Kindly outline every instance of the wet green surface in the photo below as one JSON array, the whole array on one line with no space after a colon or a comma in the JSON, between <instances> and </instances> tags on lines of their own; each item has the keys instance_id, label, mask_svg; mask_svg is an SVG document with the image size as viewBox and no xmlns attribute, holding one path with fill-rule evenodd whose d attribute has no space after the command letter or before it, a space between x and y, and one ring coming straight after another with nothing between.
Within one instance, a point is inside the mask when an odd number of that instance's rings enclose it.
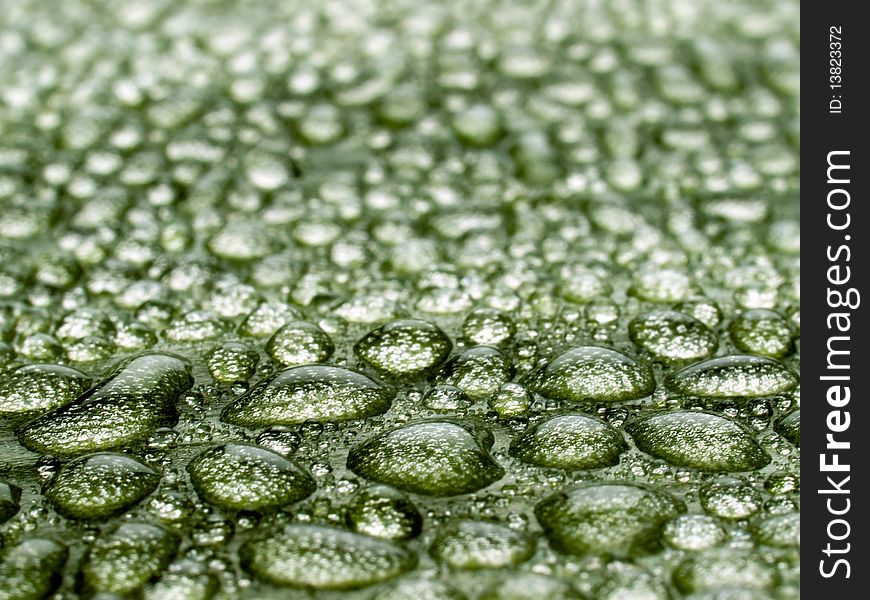
<instances>
[{"instance_id":1,"label":"wet green surface","mask_svg":"<svg viewBox=\"0 0 870 600\"><path fill-rule=\"evenodd\" d=\"M308 2L190 0L23 2L0 2L0 529L0 599L116 597L207 599L349 598L556 599L798 598L800 507L799 3L630 0L541 2L368 0Z\"/></svg>"}]
</instances>

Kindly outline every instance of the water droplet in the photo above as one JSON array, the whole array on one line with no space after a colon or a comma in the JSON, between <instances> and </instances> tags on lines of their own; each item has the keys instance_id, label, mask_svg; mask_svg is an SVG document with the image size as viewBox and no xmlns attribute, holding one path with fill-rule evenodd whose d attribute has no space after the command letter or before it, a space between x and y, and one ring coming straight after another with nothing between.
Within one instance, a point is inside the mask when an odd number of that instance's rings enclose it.
<instances>
[{"instance_id":1,"label":"water droplet","mask_svg":"<svg viewBox=\"0 0 870 600\"><path fill-rule=\"evenodd\" d=\"M313 106L299 123L299 132L308 143L315 145L327 144L338 139L344 131L339 112L336 107L326 104L318 104Z\"/></svg>"},{"instance_id":2,"label":"water droplet","mask_svg":"<svg viewBox=\"0 0 870 600\"><path fill-rule=\"evenodd\" d=\"M508 574L498 583L490 587L480 596L480 600L538 600L542 599L553 600L580 600L584 598L568 583L551 576L546 576L534 573L517 573L515 574Z\"/></svg>"},{"instance_id":3,"label":"water droplet","mask_svg":"<svg viewBox=\"0 0 870 600\"><path fill-rule=\"evenodd\" d=\"M20 508L21 489L15 485L8 482L0 480L0 524L4 523L14 516Z\"/></svg>"},{"instance_id":4,"label":"water droplet","mask_svg":"<svg viewBox=\"0 0 870 600\"><path fill-rule=\"evenodd\" d=\"M478 346L465 351L450 361L442 368L437 377L438 381L461 388L472 400L480 400L488 398L494 394L504 382L509 381L512 374L512 370L509 359L496 349L488 346Z\"/></svg>"},{"instance_id":5,"label":"water droplet","mask_svg":"<svg viewBox=\"0 0 870 600\"><path fill-rule=\"evenodd\" d=\"M325 362L333 354L335 347L328 334L315 324L297 321L289 323L281 327L271 338L266 347L267 353L278 363L285 366Z\"/></svg>"},{"instance_id":6,"label":"water droplet","mask_svg":"<svg viewBox=\"0 0 870 600\"><path fill-rule=\"evenodd\" d=\"M245 262L264 257L270 254L274 247L271 238L260 224L249 221L230 221L211 238L208 243L208 249L217 257L240 262Z\"/></svg>"},{"instance_id":7,"label":"water droplet","mask_svg":"<svg viewBox=\"0 0 870 600\"><path fill-rule=\"evenodd\" d=\"M226 327L225 323L212 312L196 310L185 313L182 317L171 322L163 334L169 339L176 342L198 342L216 339L224 333Z\"/></svg>"},{"instance_id":8,"label":"water droplet","mask_svg":"<svg viewBox=\"0 0 870 600\"><path fill-rule=\"evenodd\" d=\"M535 547L534 540L526 534L497 523L468 520L462 520L440 527L428 552L437 560L454 568L469 569L502 568L519 564L528 560L534 553Z\"/></svg>"},{"instance_id":9,"label":"water droplet","mask_svg":"<svg viewBox=\"0 0 870 600\"><path fill-rule=\"evenodd\" d=\"M442 363L448 356L452 348L452 343L445 333L435 325L422 320L397 320L386 324L372 331L362 338L354 347L355 354L383 373L396 377L414 377L430 371Z\"/></svg>"},{"instance_id":10,"label":"water droplet","mask_svg":"<svg viewBox=\"0 0 870 600\"><path fill-rule=\"evenodd\" d=\"M379 538L394 540L403 540L415 537L422 531L422 517L413 502L400 492L386 486L371 486L358 491L345 508L345 521L353 531Z\"/></svg>"},{"instance_id":11,"label":"water droplet","mask_svg":"<svg viewBox=\"0 0 870 600\"><path fill-rule=\"evenodd\" d=\"M548 398L578 402L590 400L600 402L613 402L635 399L650 395L655 390L655 380L650 367L618 351L598 346L584 346L571 349L558 356L543 368L531 376L528 383L530 389Z\"/></svg>"},{"instance_id":12,"label":"water droplet","mask_svg":"<svg viewBox=\"0 0 870 600\"><path fill-rule=\"evenodd\" d=\"M366 418L387 412L396 393L393 389L378 383L366 376L343 368L325 365L306 365L288 368L262 382L231 404L222 412L221 419L225 422L247 427L257 427L271 425L290 425L302 423L308 420L323 421L336 421Z\"/></svg>"},{"instance_id":13,"label":"water droplet","mask_svg":"<svg viewBox=\"0 0 870 600\"><path fill-rule=\"evenodd\" d=\"M271 335L280 327L286 323L298 319L301 315L295 308L283 303L273 303L263 302L244 319L239 328L239 332L243 335L254 337L265 337Z\"/></svg>"},{"instance_id":14,"label":"water droplet","mask_svg":"<svg viewBox=\"0 0 870 600\"><path fill-rule=\"evenodd\" d=\"M713 549L685 558L676 568L673 573L673 581L678 590L686 594L703 590L731 587L750 588L747 593L756 598L758 588L769 588L775 585L779 579L775 571L758 556L750 553L726 549Z\"/></svg>"},{"instance_id":15,"label":"water droplet","mask_svg":"<svg viewBox=\"0 0 870 600\"><path fill-rule=\"evenodd\" d=\"M699 320L679 312L662 310L646 313L633 319L629 325L629 333L632 340L639 347L650 352L657 358L667 361L694 361L706 358L714 353L718 346L718 339L715 333Z\"/></svg>"},{"instance_id":16,"label":"water droplet","mask_svg":"<svg viewBox=\"0 0 870 600\"><path fill-rule=\"evenodd\" d=\"M790 354L794 351L793 334L789 323L780 315L773 311L765 309L754 309L742 313L736 317L729 327L730 336L736 348L743 352L777 358L781 358Z\"/></svg>"},{"instance_id":17,"label":"water droplet","mask_svg":"<svg viewBox=\"0 0 870 600\"><path fill-rule=\"evenodd\" d=\"M189 560L182 560L170 565L166 572L159 580L147 586L143 594L144 600L207 600L213 597L219 588L219 583L216 577L209 572L206 566Z\"/></svg>"},{"instance_id":18,"label":"water droplet","mask_svg":"<svg viewBox=\"0 0 870 600\"><path fill-rule=\"evenodd\" d=\"M16 343L14 345L15 352L21 356L33 362L59 362L64 352L63 346L51 335L44 333L35 333L25 337Z\"/></svg>"},{"instance_id":19,"label":"water droplet","mask_svg":"<svg viewBox=\"0 0 870 600\"><path fill-rule=\"evenodd\" d=\"M426 392L423 398L423 405L427 408L434 410L447 412L452 411L459 411L469 408L472 404L471 400L464 391L455 386L449 385L435 385Z\"/></svg>"},{"instance_id":20,"label":"water droplet","mask_svg":"<svg viewBox=\"0 0 870 600\"><path fill-rule=\"evenodd\" d=\"M675 548L688 551L695 551L707 549L721 544L726 539L726 532L714 517L693 514L691 515L681 515L667 524L663 531L663 540Z\"/></svg>"},{"instance_id":21,"label":"water droplet","mask_svg":"<svg viewBox=\"0 0 870 600\"><path fill-rule=\"evenodd\" d=\"M774 471L765 479L764 486L766 490L775 495L783 495L799 491L800 487L800 478L798 473L792 473L785 471Z\"/></svg>"},{"instance_id":22,"label":"water droplet","mask_svg":"<svg viewBox=\"0 0 870 600\"><path fill-rule=\"evenodd\" d=\"M83 372L68 367L46 364L32 364L17 368L6 374L0 384L0 415L8 417L23 415L29 416L55 409L71 402L87 389L91 382L91 378Z\"/></svg>"},{"instance_id":23,"label":"water droplet","mask_svg":"<svg viewBox=\"0 0 870 600\"><path fill-rule=\"evenodd\" d=\"M331 527L312 525L289 525L280 529L266 532L243 545L240 550L241 562L245 569L271 583L285 586L340 590L357 588L388 580L411 569L416 563L416 556L397 544Z\"/></svg>"},{"instance_id":24,"label":"water droplet","mask_svg":"<svg viewBox=\"0 0 870 600\"><path fill-rule=\"evenodd\" d=\"M506 419L518 417L528 414L533 401L532 395L523 385L515 383L505 383L500 386L493 396L489 397L488 404L489 409L493 411L502 419Z\"/></svg>"},{"instance_id":25,"label":"water droplet","mask_svg":"<svg viewBox=\"0 0 870 600\"><path fill-rule=\"evenodd\" d=\"M516 331L516 326L514 322L509 316L497 311L489 309L477 309L469 314L462 323L462 333L465 339L477 345L499 346L508 342L512 339Z\"/></svg>"},{"instance_id":26,"label":"water droplet","mask_svg":"<svg viewBox=\"0 0 870 600\"><path fill-rule=\"evenodd\" d=\"M734 355L710 359L686 367L669 376L666 380L667 387L675 392L694 396L718 398L749 398L770 396L794 389L798 384L798 377L787 367L774 359L750 355Z\"/></svg>"},{"instance_id":27,"label":"water droplet","mask_svg":"<svg viewBox=\"0 0 870 600\"><path fill-rule=\"evenodd\" d=\"M775 431L797 446L800 447L800 410L797 410L778 420L773 427Z\"/></svg>"},{"instance_id":28,"label":"water droplet","mask_svg":"<svg viewBox=\"0 0 870 600\"><path fill-rule=\"evenodd\" d=\"M115 330L114 326L107 316L101 311L93 309L80 309L65 316L55 332L55 336L62 342L69 342L90 336L105 337L111 337Z\"/></svg>"},{"instance_id":29,"label":"water droplet","mask_svg":"<svg viewBox=\"0 0 870 600\"><path fill-rule=\"evenodd\" d=\"M176 357L160 354L149 354L126 361L112 377L86 393L73 403L57 409L29 423L19 433L19 442L30 450L62 456L69 456L143 442L158 427L171 427L177 420L176 400L192 386L192 380L188 365Z\"/></svg>"},{"instance_id":30,"label":"water droplet","mask_svg":"<svg viewBox=\"0 0 870 600\"><path fill-rule=\"evenodd\" d=\"M316 489L316 484L311 475L289 459L269 450L252 445L233 443L215 447L205 451L192 460L188 466L191 481L199 496L208 502L225 509L238 510L261 511L280 507L297 502L311 495Z\"/></svg>"},{"instance_id":31,"label":"water droplet","mask_svg":"<svg viewBox=\"0 0 870 600\"><path fill-rule=\"evenodd\" d=\"M68 518L87 520L102 520L126 511L156 489L161 478L152 468L129 456L113 453L99 453L78 458L65 465L48 485L45 495L59 513Z\"/></svg>"},{"instance_id":32,"label":"water droplet","mask_svg":"<svg viewBox=\"0 0 870 600\"><path fill-rule=\"evenodd\" d=\"M699 299L695 300L688 300L677 305L677 310L702 322L710 329L715 331L721 322L723 317L722 312L717 303L708 299Z\"/></svg>"},{"instance_id":33,"label":"water droplet","mask_svg":"<svg viewBox=\"0 0 870 600\"><path fill-rule=\"evenodd\" d=\"M612 289L604 274L587 267L575 265L569 265L562 268L560 272L560 290L563 296L568 300L575 303L585 303L606 298L612 293Z\"/></svg>"},{"instance_id":34,"label":"water droplet","mask_svg":"<svg viewBox=\"0 0 870 600\"><path fill-rule=\"evenodd\" d=\"M73 257L55 254L50 254L41 257L37 266L35 276L37 281L51 288L66 289L72 286L79 278L82 272L81 268Z\"/></svg>"},{"instance_id":35,"label":"water droplet","mask_svg":"<svg viewBox=\"0 0 870 600\"><path fill-rule=\"evenodd\" d=\"M727 477L722 477L705 485L700 489L699 496L701 505L707 513L715 517L731 520L737 520L749 518L755 514L761 509L762 499L759 493L750 485L738 479Z\"/></svg>"},{"instance_id":36,"label":"water droplet","mask_svg":"<svg viewBox=\"0 0 870 600\"><path fill-rule=\"evenodd\" d=\"M524 462L540 466L567 469L594 469L618 464L620 455L629 448L620 433L608 424L596 418L579 414L568 414L555 417L531 427L513 441L510 446L510 455Z\"/></svg>"},{"instance_id":37,"label":"water droplet","mask_svg":"<svg viewBox=\"0 0 870 600\"><path fill-rule=\"evenodd\" d=\"M378 600L407 600L411 599L422 600L468 600L464 594L452 586L442 581L417 578L405 578L389 584L378 590L375 596Z\"/></svg>"},{"instance_id":38,"label":"water droplet","mask_svg":"<svg viewBox=\"0 0 870 600\"><path fill-rule=\"evenodd\" d=\"M90 363L107 359L111 357L115 351L114 343L110 340L95 336L89 336L84 338L71 342L66 345L66 355L69 361L80 363Z\"/></svg>"},{"instance_id":39,"label":"water droplet","mask_svg":"<svg viewBox=\"0 0 870 600\"><path fill-rule=\"evenodd\" d=\"M257 444L272 451L285 456L289 456L293 454L299 446L301 442L300 434L286 426L277 425L266 429L257 438Z\"/></svg>"},{"instance_id":40,"label":"water droplet","mask_svg":"<svg viewBox=\"0 0 870 600\"><path fill-rule=\"evenodd\" d=\"M9 599L36 600L49 597L60 583L59 575L62 571L68 556L66 548L61 544L53 540L44 538L29 538L8 549L0 566L0 582L2 586L0 594Z\"/></svg>"},{"instance_id":41,"label":"water droplet","mask_svg":"<svg viewBox=\"0 0 870 600\"><path fill-rule=\"evenodd\" d=\"M375 294L356 296L339 306L335 311L336 315L351 323L357 323L372 324L392 319L396 316L396 309L395 302L385 297Z\"/></svg>"},{"instance_id":42,"label":"water droplet","mask_svg":"<svg viewBox=\"0 0 870 600\"><path fill-rule=\"evenodd\" d=\"M540 502L535 508L535 514L551 544L555 549L568 554L604 553L624 557L657 549L661 530L664 524L685 510L685 505L670 494L644 486L626 483L609 482L603 483L583 484L552 495Z\"/></svg>"},{"instance_id":43,"label":"water droplet","mask_svg":"<svg viewBox=\"0 0 870 600\"><path fill-rule=\"evenodd\" d=\"M258 307L259 295L256 289L252 286L239 283L234 276L224 276L214 284L215 288L202 304L203 308L214 313L218 316L227 319L234 319L248 314Z\"/></svg>"},{"instance_id":44,"label":"water droplet","mask_svg":"<svg viewBox=\"0 0 870 600\"><path fill-rule=\"evenodd\" d=\"M479 146L487 146L493 144L501 134L501 127L498 114L489 105L477 104L466 109L456 115L453 120L453 125L458 137L470 145Z\"/></svg>"},{"instance_id":45,"label":"water droplet","mask_svg":"<svg viewBox=\"0 0 870 600\"><path fill-rule=\"evenodd\" d=\"M473 432L454 421L421 421L378 434L351 448L347 461L348 468L363 477L407 491L431 496L449 496L470 493L489 485L504 476L504 469L487 453L494 440L490 432Z\"/></svg>"},{"instance_id":46,"label":"water droplet","mask_svg":"<svg viewBox=\"0 0 870 600\"><path fill-rule=\"evenodd\" d=\"M528 46L508 46L503 51L498 61L498 69L507 76L518 79L527 79L540 77L546 74L551 68L551 59L534 47Z\"/></svg>"},{"instance_id":47,"label":"water droplet","mask_svg":"<svg viewBox=\"0 0 870 600\"><path fill-rule=\"evenodd\" d=\"M629 291L639 298L650 302L671 303L685 300L691 291L691 280L685 273L672 269L665 269L655 268L637 274Z\"/></svg>"},{"instance_id":48,"label":"water droplet","mask_svg":"<svg viewBox=\"0 0 870 600\"><path fill-rule=\"evenodd\" d=\"M607 565L607 576L603 583L596 587L594 598L602 600L618 600L622 599L645 600L669 600L671 596L666 586L652 573L638 566L622 562L615 561Z\"/></svg>"},{"instance_id":49,"label":"water droplet","mask_svg":"<svg viewBox=\"0 0 870 600\"><path fill-rule=\"evenodd\" d=\"M207 368L214 379L221 382L231 383L248 380L255 372L259 359L257 352L243 343L234 341L228 341L210 350L204 357Z\"/></svg>"},{"instance_id":50,"label":"water droplet","mask_svg":"<svg viewBox=\"0 0 870 600\"><path fill-rule=\"evenodd\" d=\"M757 540L761 543L769 546L780 547L800 547L800 512L791 512L785 514L768 517L754 525L754 532Z\"/></svg>"},{"instance_id":51,"label":"water droplet","mask_svg":"<svg viewBox=\"0 0 870 600\"><path fill-rule=\"evenodd\" d=\"M249 152L244 159L245 170L249 180L256 188L267 191L271 191L280 188L288 182L290 177L286 164L280 157L272 153L257 149Z\"/></svg>"},{"instance_id":52,"label":"water droplet","mask_svg":"<svg viewBox=\"0 0 870 600\"><path fill-rule=\"evenodd\" d=\"M177 536L163 527L151 524L135 522L124 522L115 529L95 541L82 569L82 578L85 588L93 593L106 592L117 594L129 594L139 589L155 576L164 571L175 553L179 542Z\"/></svg>"},{"instance_id":53,"label":"water droplet","mask_svg":"<svg viewBox=\"0 0 870 600\"><path fill-rule=\"evenodd\" d=\"M709 471L729 472L755 470L769 463L771 458L758 444L749 430L734 421L714 414L690 411L677 411L641 417L627 424L625 429L632 437L640 450L677 466L696 468Z\"/></svg>"}]
</instances>

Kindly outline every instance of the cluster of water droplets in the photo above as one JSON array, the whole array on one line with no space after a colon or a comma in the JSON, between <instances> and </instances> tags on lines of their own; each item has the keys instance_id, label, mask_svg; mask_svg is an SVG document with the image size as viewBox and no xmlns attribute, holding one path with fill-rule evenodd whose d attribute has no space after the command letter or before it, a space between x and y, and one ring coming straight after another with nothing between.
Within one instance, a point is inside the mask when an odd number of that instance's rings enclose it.
<instances>
[{"instance_id":1,"label":"cluster of water droplets","mask_svg":"<svg viewBox=\"0 0 870 600\"><path fill-rule=\"evenodd\" d=\"M451 599L578 598L794 598L798 597L800 457L799 48L798 3L631 0L520 3L377 0L222 2L22 1L4 5L0 29L0 569L0 598L86 597Z\"/></svg>"}]
</instances>

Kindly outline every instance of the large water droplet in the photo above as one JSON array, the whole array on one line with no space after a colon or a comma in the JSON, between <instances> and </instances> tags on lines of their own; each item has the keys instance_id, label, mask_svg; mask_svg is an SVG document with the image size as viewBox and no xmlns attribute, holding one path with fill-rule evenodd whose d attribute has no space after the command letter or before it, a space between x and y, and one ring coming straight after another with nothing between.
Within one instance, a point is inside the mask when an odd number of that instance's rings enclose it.
<instances>
[{"instance_id":1,"label":"large water droplet","mask_svg":"<svg viewBox=\"0 0 870 600\"><path fill-rule=\"evenodd\" d=\"M17 368L6 374L0 385L0 416L34 415L38 413L52 410L71 402L89 387L92 378L76 369L57 365L43 364L32 364Z\"/></svg>"},{"instance_id":2,"label":"large water droplet","mask_svg":"<svg viewBox=\"0 0 870 600\"><path fill-rule=\"evenodd\" d=\"M640 450L677 466L698 468L703 470L726 472L755 470L769 463L771 458L758 444L749 430L736 422L718 415L691 411L678 411L642 417L626 425L626 430L632 437Z\"/></svg>"},{"instance_id":3,"label":"large water droplet","mask_svg":"<svg viewBox=\"0 0 870 600\"><path fill-rule=\"evenodd\" d=\"M525 386L515 383L503 383L498 389L488 400L487 404L489 409L495 412L498 417L502 419L508 419L516 417L522 417L528 413L534 400L533 396Z\"/></svg>"},{"instance_id":4,"label":"large water droplet","mask_svg":"<svg viewBox=\"0 0 870 600\"><path fill-rule=\"evenodd\" d=\"M437 378L440 382L460 388L473 400L479 400L488 398L494 394L502 384L510 379L512 371L509 359L496 349L488 346L480 346L467 350L447 363L439 373Z\"/></svg>"},{"instance_id":5,"label":"large water droplet","mask_svg":"<svg viewBox=\"0 0 870 600\"><path fill-rule=\"evenodd\" d=\"M161 476L148 466L129 456L113 453L99 453L78 458L65 465L50 483L46 491L46 496L60 514L72 519L100 520L124 512L156 489Z\"/></svg>"},{"instance_id":6,"label":"large water droplet","mask_svg":"<svg viewBox=\"0 0 870 600\"><path fill-rule=\"evenodd\" d=\"M422 517L413 502L400 492L389 487L378 485L364 488L355 494L345 509L345 521L352 530L375 537L393 540L410 539L420 534L422 527Z\"/></svg>"},{"instance_id":7,"label":"large water droplet","mask_svg":"<svg viewBox=\"0 0 870 600\"><path fill-rule=\"evenodd\" d=\"M765 309L754 309L742 313L736 317L729 327L730 336L736 348L743 352L776 358L780 358L790 354L794 351L793 332L788 322L780 315L773 311Z\"/></svg>"},{"instance_id":8,"label":"large water droplet","mask_svg":"<svg viewBox=\"0 0 870 600\"><path fill-rule=\"evenodd\" d=\"M144 591L143 596L144 600L208 600L213 597L218 590L219 584L217 579L206 566L185 558L170 565L160 580L148 585Z\"/></svg>"},{"instance_id":9,"label":"large water droplet","mask_svg":"<svg viewBox=\"0 0 870 600\"><path fill-rule=\"evenodd\" d=\"M654 268L640 272L635 277L629 292L637 297L650 302L670 303L682 301L688 296L692 288L691 280L688 275L678 270Z\"/></svg>"},{"instance_id":10,"label":"large water droplet","mask_svg":"<svg viewBox=\"0 0 870 600\"><path fill-rule=\"evenodd\" d=\"M176 400L191 387L193 381L187 363L170 355L152 354L138 357L123 364L116 374L72 403L55 410L26 425L19 433L19 442L30 450L62 456L69 456L143 442L156 428L173 426L177 419Z\"/></svg>"},{"instance_id":11,"label":"large water droplet","mask_svg":"<svg viewBox=\"0 0 870 600\"><path fill-rule=\"evenodd\" d=\"M452 347L451 341L443 331L433 324L419 320L398 320L379 327L365 336L355 345L354 350L359 357L383 373L397 377L411 377L424 374L441 364L448 356Z\"/></svg>"},{"instance_id":12,"label":"large water droplet","mask_svg":"<svg viewBox=\"0 0 870 600\"><path fill-rule=\"evenodd\" d=\"M612 293L612 288L603 274L593 269L579 265L567 265L560 270L560 291L567 300L577 303L585 303L606 298Z\"/></svg>"},{"instance_id":13,"label":"large water droplet","mask_svg":"<svg viewBox=\"0 0 870 600\"><path fill-rule=\"evenodd\" d=\"M775 431L797 446L800 447L800 410L797 410L778 420L773 427Z\"/></svg>"},{"instance_id":14,"label":"large water droplet","mask_svg":"<svg viewBox=\"0 0 870 600\"><path fill-rule=\"evenodd\" d=\"M650 367L618 351L598 346L584 346L571 349L555 358L542 369L531 376L529 380L530 389L548 398L578 402L586 401L613 402L641 398L652 393L655 388L655 380Z\"/></svg>"},{"instance_id":15,"label":"large water droplet","mask_svg":"<svg viewBox=\"0 0 870 600\"><path fill-rule=\"evenodd\" d=\"M679 312L662 310L646 313L635 318L629 325L629 333L633 342L659 359L667 361L692 361L705 358L713 354L718 346L718 339L715 333L699 320Z\"/></svg>"},{"instance_id":16,"label":"large water droplet","mask_svg":"<svg viewBox=\"0 0 870 600\"><path fill-rule=\"evenodd\" d=\"M212 237L208 243L209 250L218 257L240 262L246 262L269 255L273 249L273 244L271 239L264 229L261 224L249 221L235 220L229 222Z\"/></svg>"},{"instance_id":17,"label":"large water droplet","mask_svg":"<svg viewBox=\"0 0 870 600\"><path fill-rule=\"evenodd\" d=\"M479 309L471 312L462 323L462 331L464 338L475 344L496 346L507 342L515 335L516 325L510 317L498 311L486 309Z\"/></svg>"},{"instance_id":18,"label":"large water droplet","mask_svg":"<svg viewBox=\"0 0 870 600\"><path fill-rule=\"evenodd\" d=\"M297 319L301 316L298 311L289 305L278 302L263 302L256 307L242 322L238 329L242 335L254 337L265 337L271 335L280 327L286 323Z\"/></svg>"},{"instance_id":19,"label":"large water droplet","mask_svg":"<svg viewBox=\"0 0 870 600\"><path fill-rule=\"evenodd\" d=\"M387 412L396 393L393 389L377 382L364 375L339 367L324 365L304 365L286 369L259 384L224 410L221 419L225 422L247 427L257 427L271 425L286 425L302 423L308 420L325 421L336 421L366 418Z\"/></svg>"},{"instance_id":20,"label":"large water droplet","mask_svg":"<svg viewBox=\"0 0 870 600\"><path fill-rule=\"evenodd\" d=\"M429 550L430 554L438 561L460 569L504 568L527 561L534 554L535 546L534 539L522 532L497 523L469 520L462 520L441 527L438 532Z\"/></svg>"},{"instance_id":21,"label":"large water droplet","mask_svg":"<svg viewBox=\"0 0 870 600\"><path fill-rule=\"evenodd\" d=\"M690 515L681 515L667 524L663 531L663 540L670 545L678 549L690 551L702 550L713 547L723 542L726 537L725 531L715 518L709 516L692 514Z\"/></svg>"},{"instance_id":22,"label":"large water droplet","mask_svg":"<svg viewBox=\"0 0 870 600\"><path fill-rule=\"evenodd\" d=\"M624 562L614 561L607 565L607 574L605 580L594 589L594 597L598 600L619 600L623 599L640 600L668 600L672 597L667 588L656 575L639 566Z\"/></svg>"},{"instance_id":23,"label":"large water droplet","mask_svg":"<svg viewBox=\"0 0 870 600\"><path fill-rule=\"evenodd\" d=\"M198 494L205 500L217 506L228 509L258 511L281 507L304 499L315 491L317 485L311 475L290 460L276 453L253 445L233 443L212 448L200 454L188 465L191 481Z\"/></svg>"},{"instance_id":24,"label":"large water droplet","mask_svg":"<svg viewBox=\"0 0 870 600\"><path fill-rule=\"evenodd\" d=\"M13 484L0 480L0 524L4 523L16 514L20 508L21 489Z\"/></svg>"},{"instance_id":25,"label":"large water droplet","mask_svg":"<svg viewBox=\"0 0 870 600\"><path fill-rule=\"evenodd\" d=\"M720 398L755 397L770 396L794 389L798 384L798 377L787 367L778 361L764 357L749 355L734 355L711 359L688 366L666 378L666 387L680 393L695 396Z\"/></svg>"},{"instance_id":26,"label":"large water droplet","mask_svg":"<svg viewBox=\"0 0 870 600\"><path fill-rule=\"evenodd\" d=\"M775 571L758 555L729 549L713 549L685 558L673 572L673 581L678 590L684 593L689 593L704 590L730 587L750 589L746 592L750 597L757 597L762 588L769 588L776 584L779 579Z\"/></svg>"},{"instance_id":27,"label":"large water droplet","mask_svg":"<svg viewBox=\"0 0 870 600\"><path fill-rule=\"evenodd\" d=\"M0 564L0 597L17 600L37 600L49 597L60 582L60 575L69 555L65 547L56 541L45 538L29 538L6 550L3 560Z\"/></svg>"},{"instance_id":28,"label":"large water droplet","mask_svg":"<svg viewBox=\"0 0 870 600\"><path fill-rule=\"evenodd\" d=\"M245 171L250 182L259 189L269 191L277 189L286 184L290 177L285 161L275 154L257 149L248 152L244 159Z\"/></svg>"},{"instance_id":29,"label":"large water droplet","mask_svg":"<svg viewBox=\"0 0 870 600\"><path fill-rule=\"evenodd\" d=\"M506 574L503 580L491 586L480 596L480 600L580 600L584 597L568 583L552 576L548 576L532 573Z\"/></svg>"},{"instance_id":30,"label":"large water droplet","mask_svg":"<svg viewBox=\"0 0 870 600\"><path fill-rule=\"evenodd\" d=\"M437 580L408 577L391 583L378 590L371 598L379 600L467 600L466 596L454 587L445 582Z\"/></svg>"},{"instance_id":31,"label":"large water droplet","mask_svg":"<svg viewBox=\"0 0 870 600\"><path fill-rule=\"evenodd\" d=\"M455 116L453 120L453 126L459 138L472 145L485 146L492 144L498 139L501 131L498 114L489 105L478 104L464 110Z\"/></svg>"},{"instance_id":32,"label":"large water droplet","mask_svg":"<svg viewBox=\"0 0 870 600\"><path fill-rule=\"evenodd\" d=\"M423 398L423 405L431 410L447 412L468 409L472 404L471 400L464 391L455 386L449 385L435 385L426 392Z\"/></svg>"},{"instance_id":33,"label":"large water droplet","mask_svg":"<svg viewBox=\"0 0 870 600\"><path fill-rule=\"evenodd\" d=\"M416 563L416 556L397 544L331 527L312 525L289 525L277 530L267 532L244 544L240 550L241 561L246 570L271 583L295 587L342 590L357 588L388 580L411 569Z\"/></svg>"},{"instance_id":34,"label":"large water droplet","mask_svg":"<svg viewBox=\"0 0 870 600\"><path fill-rule=\"evenodd\" d=\"M490 432L473 432L452 421L424 421L403 426L378 434L351 448L346 465L358 475L411 492L435 496L450 496L468 493L485 487L504 476L504 469L487 453L494 440Z\"/></svg>"},{"instance_id":35,"label":"large water droplet","mask_svg":"<svg viewBox=\"0 0 870 600\"><path fill-rule=\"evenodd\" d=\"M178 545L178 537L170 531L160 526L136 522L125 522L107 534L97 539L94 543L82 569L82 578L85 589L93 593L106 592L117 594L129 594L141 588L153 577L162 572L172 559Z\"/></svg>"},{"instance_id":36,"label":"large water droplet","mask_svg":"<svg viewBox=\"0 0 870 600\"><path fill-rule=\"evenodd\" d=\"M747 483L739 479L728 477L721 477L703 486L699 491L699 498L701 506L708 514L722 519L733 520L746 519L753 516L761 509L762 501L760 493Z\"/></svg>"},{"instance_id":37,"label":"large water droplet","mask_svg":"<svg viewBox=\"0 0 870 600\"><path fill-rule=\"evenodd\" d=\"M243 343L234 341L228 341L214 348L205 355L205 363L210 373L215 380L227 383L245 381L253 375L259 360L257 352Z\"/></svg>"},{"instance_id":38,"label":"large water droplet","mask_svg":"<svg viewBox=\"0 0 870 600\"><path fill-rule=\"evenodd\" d=\"M335 352L335 347L328 334L316 325L304 322L293 322L285 325L278 330L269 341L266 347L267 353L279 364L288 366L309 363L319 363L324 362Z\"/></svg>"},{"instance_id":39,"label":"large water droplet","mask_svg":"<svg viewBox=\"0 0 870 600\"><path fill-rule=\"evenodd\" d=\"M559 492L541 501L535 508L535 514L551 544L558 550L569 554L602 553L618 556L630 556L657 548L662 527L665 523L685 510L683 503L665 492L634 484L610 482L585 484Z\"/></svg>"},{"instance_id":40,"label":"large water droplet","mask_svg":"<svg viewBox=\"0 0 870 600\"><path fill-rule=\"evenodd\" d=\"M509 454L524 462L540 466L567 469L592 469L614 465L619 462L619 455L629 448L621 434L608 424L596 418L579 414L569 414L558 416L533 426L512 441Z\"/></svg>"},{"instance_id":41,"label":"large water droplet","mask_svg":"<svg viewBox=\"0 0 870 600\"><path fill-rule=\"evenodd\" d=\"M780 547L800 547L800 512L791 512L786 514L770 516L757 523L753 527L756 539L761 543L769 546Z\"/></svg>"}]
</instances>

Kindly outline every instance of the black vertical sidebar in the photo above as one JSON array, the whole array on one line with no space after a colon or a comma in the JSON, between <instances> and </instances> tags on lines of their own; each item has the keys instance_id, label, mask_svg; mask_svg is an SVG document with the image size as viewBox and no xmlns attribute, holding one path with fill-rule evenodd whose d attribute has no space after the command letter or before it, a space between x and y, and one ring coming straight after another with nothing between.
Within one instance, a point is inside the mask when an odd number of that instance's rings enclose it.
<instances>
[{"instance_id":1,"label":"black vertical sidebar","mask_svg":"<svg viewBox=\"0 0 870 600\"><path fill-rule=\"evenodd\" d=\"M870 176L868 129L863 115L870 109L867 81L870 64L870 24L862 16L864 3L837 0L802 3L801 28L801 157L802 279L808 290L802 297L801 366L801 457L801 597L847 599L868 597L870 586L870 533L866 524L870 501L870 414L867 407L870 384L870 339L867 326L870 303L868 233L870 214L867 207Z\"/></svg>"}]
</instances>

